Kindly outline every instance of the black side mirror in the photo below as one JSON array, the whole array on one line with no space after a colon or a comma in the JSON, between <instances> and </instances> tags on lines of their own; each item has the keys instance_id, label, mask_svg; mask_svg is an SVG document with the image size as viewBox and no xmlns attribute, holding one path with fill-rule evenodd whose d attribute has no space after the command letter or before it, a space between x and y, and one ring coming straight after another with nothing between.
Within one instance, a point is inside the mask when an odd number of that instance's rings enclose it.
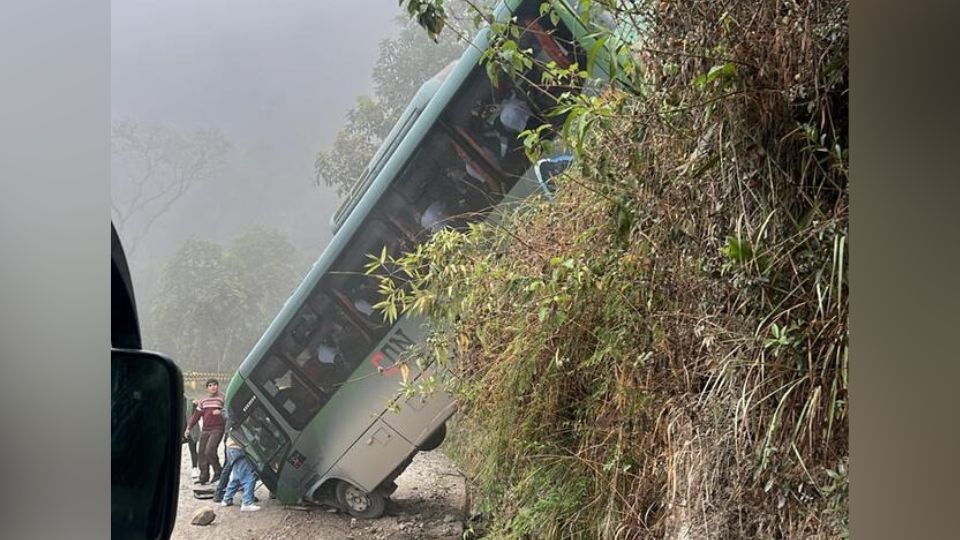
<instances>
[{"instance_id":1,"label":"black side mirror","mask_svg":"<svg viewBox=\"0 0 960 540\"><path fill-rule=\"evenodd\" d=\"M175 521L179 486L182 426L183 422L183 380L178 367L169 359L159 354L145 351L113 348L111 353L111 513L113 538L153 540L170 536Z\"/></svg>"}]
</instances>

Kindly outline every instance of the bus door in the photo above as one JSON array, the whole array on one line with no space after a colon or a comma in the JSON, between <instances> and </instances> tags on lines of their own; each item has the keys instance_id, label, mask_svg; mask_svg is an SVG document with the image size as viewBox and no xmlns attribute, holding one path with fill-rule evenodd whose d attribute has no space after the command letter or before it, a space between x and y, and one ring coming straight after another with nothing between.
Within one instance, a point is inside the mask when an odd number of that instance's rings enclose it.
<instances>
[{"instance_id":1,"label":"bus door","mask_svg":"<svg viewBox=\"0 0 960 540\"><path fill-rule=\"evenodd\" d=\"M413 444L382 420L376 420L330 472L330 476L342 477L368 492L373 491L386 478L409 456L415 451Z\"/></svg>"},{"instance_id":2,"label":"bus door","mask_svg":"<svg viewBox=\"0 0 960 540\"><path fill-rule=\"evenodd\" d=\"M383 415L382 420L414 444L418 444L431 435L455 410L455 402L453 396L444 387L447 380L445 369L434 363L428 366L413 379L413 384L422 385L421 390L409 396L398 395L388 411ZM433 377L432 391L427 391L431 386L427 381ZM407 318L406 323L417 324L415 320ZM392 378L399 379L399 374L393 374Z\"/></svg>"}]
</instances>

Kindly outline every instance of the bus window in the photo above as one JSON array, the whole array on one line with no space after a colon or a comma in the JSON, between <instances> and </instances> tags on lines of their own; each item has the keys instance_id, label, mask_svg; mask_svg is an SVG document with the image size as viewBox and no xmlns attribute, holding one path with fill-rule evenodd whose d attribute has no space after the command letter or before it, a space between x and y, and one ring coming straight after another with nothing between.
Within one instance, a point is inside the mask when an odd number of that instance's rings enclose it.
<instances>
[{"instance_id":1,"label":"bus window","mask_svg":"<svg viewBox=\"0 0 960 540\"><path fill-rule=\"evenodd\" d=\"M379 278L374 275L365 275L365 267L370 261L369 255L379 256L384 249L392 256L398 256L405 247L409 249L410 245L390 227L379 219L369 219L355 234L350 246L335 264L327 284L345 308L368 329L373 341L377 342L388 332L388 326L382 314L373 307L382 300L379 290Z\"/></svg>"},{"instance_id":2,"label":"bus window","mask_svg":"<svg viewBox=\"0 0 960 540\"><path fill-rule=\"evenodd\" d=\"M534 58L534 65L525 75L526 80L537 83L535 87L525 83L523 85L537 109L544 112L557 105L557 97L566 91L576 92L579 90L566 83L558 83L546 84L542 82L546 66L551 62L562 68L568 68L576 61L581 68L586 68L586 58L583 50L573 41L571 32L563 25L554 27L547 16L538 16L534 11L518 16L518 24L524 29L519 41L519 48L530 49ZM559 127L562 119L554 117L555 126Z\"/></svg>"},{"instance_id":3,"label":"bus window","mask_svg":"<svg viewBox=\"0 0 960 540\"><path fill-rule=\"evenodd\" d=\"M332 276L328 276L322 288L326 291L314 295L309 302L317 313L321 313L319 323L308 346L295 358L295 362L307 377L324 395L324 402L336 391L369 353L372 348L371 340L364 330L344 312L339 302L329 294L329 284Z\"/></svg>"},{"instance_id":4,"label":"bus window","mask_svg":"<svg viewBox=\"0 0 960 540\"><path fill-rule=\"evenodd\" d=\"M252 406L246 420L238 426L239 436L245 443L245 450L258 462L275 473L279 473L280 465L283 461L288 444L288 440L281 429L260 404Z\"/></svg>"},{"instance_id":5,"label":"bus window","mask_svg":"<svg viewBox=\"0 0 960 540\"><path fill-rule=\"evenodd\" d=\"M287 326L279 337L276 346L279 353L288 360L292 360L298 357L307 347L313 334L315 333L319 323L319 315L308 305L304 305L297 312L293 319Z\"/></svg>"},{"instance_id":6,"label":"bus window","mask_svg":"<svg viewBox=\"0 0 960 540\"><path fill-rule=\"evenodd\" d=\"M483 70L477 68L471 75L445 111L444 121L452 131L456 140L461 141L463 146L491 165L506 182L505 189L509 190L517 178L523 174L530 165L518 136L523 130L538 127L543 121L523 95L509 79L502 80L497 88L493 88Z\"/></svg>"},{"instance_id":7,"label":"bus window","mask_svg":"<svg viewBox=\"0 0 960 540\"><path fill-rule=\"evenodd\" d=\"M562 68L568 68L572 63L572 54L570 50L571 46L555 36L553 32L549 32L543 28L537 20L520 21L526 27L520 42L521 47L531 49L538 65L545 65L552 61Z\"/></svg>"},{"instance_id":8,"label":"bus window","mask_svg":"<svg viewBox=\"0 0 960 540\"><path fill-rule=\"evenodd\" d=\"M325 397L324 401L336 391L336 386L351 372L344 355L336 338L343 333L343 326L334 321L333 315L329 311L327 316L323 317L310 343L294 360L305 375L318 389Z\"/></svg>"},{"instance_id":9,"label":"bus window","mask_svg":"<svg viewBox=\"0 0 960 540\"><path fill-rule=\"evenodd\" d=\"M296 430L302 429L322 405L317 397L283 359L275 353L268 353L267 357L251 372L250 379L255 385L262 389L271 403Z\"/></svg>"},{"instance_id":10,"label":"bus window","mask_svg":"<svg viewBox=\"0 0 960 540\"><path fill-rule=\"evenodd\" d=\"M477 220L486 209L502 198L503 185L487 163L466 145L451 138L441 126L431 130L394 185L395 192L411 203L402 210L407 213L406 222L414 223L417 228L417 241L423 242L433 233L447 226L458 227L469 221Z\"/></svg>"},{"instance_id":11,"label":"bus window","mask_svg":"<svg viewBox=\"0 0 960 540\"><path fill-rule=\"evenodd\" d=\"M302 347L306 346L309 341L312 334L318 325L319 318L317 314L313 312L309 305L305 305L298 313L290 326L289 335L293 342Z\"/></svg>"},{"instance_id":12,"label":"bus window","mask_svg":"<svg viewBox=\"0 0 960 540\"><path fill-rule=\"evenodd\" d=\"M396 249L397 254L408 252L416 247L416 240L419 224L414 221L407 208L410 204L406 199L394 191L388 191L378 205L377 211L385 222L398 233L398 243Z\"/></svg>"}]
</instances>

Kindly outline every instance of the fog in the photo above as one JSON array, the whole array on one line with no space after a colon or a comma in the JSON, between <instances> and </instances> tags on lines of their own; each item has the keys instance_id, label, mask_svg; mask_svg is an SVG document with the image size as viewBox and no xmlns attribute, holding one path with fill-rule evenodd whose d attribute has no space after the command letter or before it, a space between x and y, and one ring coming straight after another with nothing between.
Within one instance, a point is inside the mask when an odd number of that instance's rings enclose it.
<instances>
[{"instance_id":1,"label":"fog","mask_svg":"<svg viewBox=\"0 0 960 540\"><path fill-rule=\"evenodd\" d=\"M221 131L232 145L221 171L192 188L159 217L144 237L130 246L131 231L118 230L128 249L133 277L139 298L149 297L159 264L185 239L191 236L223 242L256 222L282 231L309 258L317 257L330 238L328 222L339 201L331 190L314 185L313 155L332 141L357 95L372 93L371 74L380 41L398 31L394 18L401 13L395 0L288 0L281 2L245 0L122 0L112 3L111 100L113 118L147 124L157 122L180 132L209 127ZM111 179L114 192L127 189L128 178L116 168Z\"/></svg>"}]
</instances>

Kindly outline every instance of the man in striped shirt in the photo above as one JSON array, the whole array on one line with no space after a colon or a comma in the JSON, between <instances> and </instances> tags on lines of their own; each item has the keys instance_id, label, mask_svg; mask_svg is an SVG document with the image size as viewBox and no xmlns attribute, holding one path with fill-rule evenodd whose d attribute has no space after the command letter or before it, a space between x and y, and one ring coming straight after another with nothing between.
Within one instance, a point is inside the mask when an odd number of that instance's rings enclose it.
<instances>
[{"instance_id":1,"label":"man in striped shirt","mask_svg":"<svg viewBox=\"0 0 960 540\"><path fill-rule=\"evenodd\" d=\"M206 384L206 388L209 395L198 402L197 409L191 417L184 432L186 437L194 425L202 419L200 440L198 445L200 474L197 484L205 484L209 481L215 482L219 480L222 470L218 454L218 448L224 434L225 423L223 414L224 402L224 396L219 390L219 385L217 379L209 379ZM209 477L211 466L213 470L213 478Z\"/></svg>"}]
</instances>

